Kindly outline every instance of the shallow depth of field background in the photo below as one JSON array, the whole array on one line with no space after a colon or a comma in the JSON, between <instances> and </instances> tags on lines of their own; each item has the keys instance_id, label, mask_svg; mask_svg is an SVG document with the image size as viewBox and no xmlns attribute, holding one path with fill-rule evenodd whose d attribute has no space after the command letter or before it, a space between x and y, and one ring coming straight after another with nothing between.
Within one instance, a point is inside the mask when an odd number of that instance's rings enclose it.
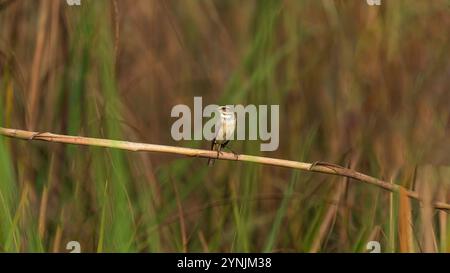
<instances>
[{"instance_id":1,"label":"shallow depth of field background","mask_svg":"<svg viewBox=\"0 0 450 273\"><path fill-rule=\"evenodd\" d=\"M182 103L193 106L193 96L203 96L203 104L280 104L280 145L278 151L261 153L258 141L236 141L231 145L236 152L310 162L327 160L420 192L424 200L449 201L450 161L450 2L443 0L419 1L383 0L380 7L368 6L365 1L213 1L81 0L81 7L71 7L61 0L1 0L0 5L0 123L2 127L190 147L209 148L207 141L174 142L169 132L175 119L170 117L172 106ZM19 140L0 137L0 251L65 252L68 241L80 241L82 252L172 252L176 251L199 252L366 252L367 241L380 241L382 251L450 251L450 228L448 214L372 186L338 177L241 162L217 161L214 167L208 168L204 159L159 154L135 153L106 149Z\"/></svg>"}]
</instances>

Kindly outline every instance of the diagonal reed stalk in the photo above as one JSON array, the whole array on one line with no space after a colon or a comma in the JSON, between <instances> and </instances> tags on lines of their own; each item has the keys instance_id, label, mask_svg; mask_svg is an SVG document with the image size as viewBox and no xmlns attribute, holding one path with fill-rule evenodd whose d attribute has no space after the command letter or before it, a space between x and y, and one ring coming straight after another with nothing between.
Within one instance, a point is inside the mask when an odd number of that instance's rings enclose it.
<instances>
[{"instance_id":1,"label":"diagonal reed stalk","mask_svg":"<svg viewBox=\"0 0 450 273\"><path fill-rule=\"evenodd\" d=\"M236 155L232 153L221 152L218 156L216 151L213 151L172 146L122 141L96 138L55 134L47 132L42 133L15 129L5 128L0 127L0 134L9 137L28 140L37 140L50 142L101 147L120 149L136 152L156 152L183 155L193 157L211 158L225 160L241 161L250 162L267 165L283 167L313 172L336 175L351 178L357 181L374 185L390 192L398 192L401 188L409 198L417 200L421 202L421 198L417 192L411 191L399 185L389 183L353 170L345 168L341 166L325 162L311 163L300 162L282 159L247 155ZM433 208L450 211L450 204L438 201L433 203Z\"/></svg>"}]
</instances>

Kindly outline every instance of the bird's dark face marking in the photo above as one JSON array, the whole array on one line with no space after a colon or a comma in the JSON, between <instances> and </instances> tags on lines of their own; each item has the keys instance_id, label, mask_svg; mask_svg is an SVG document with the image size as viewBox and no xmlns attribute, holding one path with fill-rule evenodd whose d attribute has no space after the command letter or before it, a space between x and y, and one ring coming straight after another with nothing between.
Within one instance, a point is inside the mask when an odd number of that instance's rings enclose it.
<instances>
[{"instance_id":1,"label":"bird's dark face marking","mask_svg":"<svg viewBox=\"0 0 450 273\"><path fill-rule=\"evenodd\" d=\"M233 113L232 108L228 106L221 106L217 108L219 109L218 110L224 113Z\"/></svg>"}]
</instances>

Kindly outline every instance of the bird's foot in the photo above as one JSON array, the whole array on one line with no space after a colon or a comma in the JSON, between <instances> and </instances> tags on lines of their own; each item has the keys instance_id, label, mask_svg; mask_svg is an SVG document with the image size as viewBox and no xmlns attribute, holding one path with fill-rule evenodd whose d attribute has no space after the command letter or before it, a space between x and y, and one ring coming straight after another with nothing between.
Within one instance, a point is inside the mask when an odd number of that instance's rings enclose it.
<instances>
[{"instance_id":1,"label":"bird's foot","mask_svg":"<svg viewBox=\"0 0 450 273\"><path fill-rule=\"evenodd\" d=\"M240 159L239 158L239 154L233 151L232 152L236 160Z\"/></svg>"},{"instance_id":2,"label":"bird's foot","mask_svg":"<svg viewBox=\"0 0 450 273\"><path fill-rule=\"evenodd\" d=\"M233 153L234 156L236 160L239 158L239 154L234 151L230 148L228 147L223 147L228 150L232 153Z\"/></svg>"}]
</instances>

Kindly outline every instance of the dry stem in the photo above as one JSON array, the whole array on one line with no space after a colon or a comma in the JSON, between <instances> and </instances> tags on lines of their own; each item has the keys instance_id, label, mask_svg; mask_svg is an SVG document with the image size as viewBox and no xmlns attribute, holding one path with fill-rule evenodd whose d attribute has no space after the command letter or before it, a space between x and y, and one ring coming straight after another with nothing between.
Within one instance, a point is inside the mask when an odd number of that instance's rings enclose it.
<instances>
[{"instance_id":1,"label":"dry stem","mask_svg":"<svg viewBox=\"0 0 450 273\"><path fill-rule=\"evenodd\" d=\"M50 133L46 132L44 133L13 129L5 128L0 127L0 135L27 140L38 140L51 142L103 147L121 149L136 152L156 152L176 154L194 157L210 158L227 160L252 162L267 165L276 166L334 175L348 177L361 182L374 185L391 192L398 192L402 186L392 184L356 171L332 164L324 162L314 163L314 164L274 158L246 155L236 155L224 152L217 157L217 153L213 151L180 147L132 142L76 136L63 135ZM450 204L443 202L434 202L433 205L436 209L446 210L450 210ZM410 190L404 189L406 194L409 198L421 201L418 193Z\"/></svg>"}]
</instances>

